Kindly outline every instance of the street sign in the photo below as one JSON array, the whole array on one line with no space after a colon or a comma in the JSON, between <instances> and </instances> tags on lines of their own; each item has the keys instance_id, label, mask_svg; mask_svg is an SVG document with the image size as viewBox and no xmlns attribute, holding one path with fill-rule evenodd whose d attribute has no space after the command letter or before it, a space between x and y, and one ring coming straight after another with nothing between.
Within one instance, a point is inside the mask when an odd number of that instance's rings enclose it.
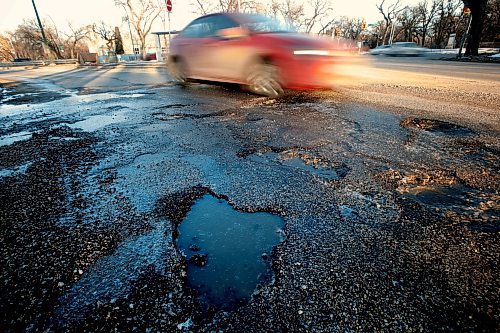
<instances>
[{"instance_id":1,"label":"street sign","mask_svg":"<svg viewBox=\"0 0 500 333\"><path fill-rule=\"evenodd\" d=\"M171 12L172 10L172 4L171 0L166 0L166 7L168 12Z\"/></svg>"}]
</instances>

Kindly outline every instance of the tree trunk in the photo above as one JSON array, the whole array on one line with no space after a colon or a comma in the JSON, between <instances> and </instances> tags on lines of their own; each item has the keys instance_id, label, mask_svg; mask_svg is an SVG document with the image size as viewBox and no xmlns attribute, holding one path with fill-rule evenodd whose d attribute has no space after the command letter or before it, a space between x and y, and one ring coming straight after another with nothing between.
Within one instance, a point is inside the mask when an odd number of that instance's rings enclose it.
<instances>
[{"instance_id":1,"label":"tree trunk","mask_svg":"<svg viewBox=\"0 0 500 333\"><path fill-rule=\"evenodd\" d=\"M478 55L479 44L480 44L486 10L487 4L487 0L470 0L466 2L471 10L472 19L471 24L467 45L465 55L471 55L473 56Z\"/></svg>"}]
</instances>

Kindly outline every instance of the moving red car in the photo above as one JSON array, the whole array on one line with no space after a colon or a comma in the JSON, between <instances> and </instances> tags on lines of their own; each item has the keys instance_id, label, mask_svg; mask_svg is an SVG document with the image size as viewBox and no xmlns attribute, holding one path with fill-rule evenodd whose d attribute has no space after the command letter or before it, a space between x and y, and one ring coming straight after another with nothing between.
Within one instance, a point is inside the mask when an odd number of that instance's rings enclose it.
<instances>
[{"instance_id":1,"label":"moving red car","mask_svg":"<svg viewBox=\"0 0 500 333\"><path fill-rule=\"evenodd\" d=\"M227 82L243 84L252 92L271 97L275 97L281 94L284 88L308 88L331 87L333 82L335 58L335 45L330 39L313 37L309 35L292 32L276 21L261 15L236 13L221 13L203 16L193 21L177 36L171 42L168 64L171 75L176 82L183 84L190 79Z\"/></svg>"}]
</instances>

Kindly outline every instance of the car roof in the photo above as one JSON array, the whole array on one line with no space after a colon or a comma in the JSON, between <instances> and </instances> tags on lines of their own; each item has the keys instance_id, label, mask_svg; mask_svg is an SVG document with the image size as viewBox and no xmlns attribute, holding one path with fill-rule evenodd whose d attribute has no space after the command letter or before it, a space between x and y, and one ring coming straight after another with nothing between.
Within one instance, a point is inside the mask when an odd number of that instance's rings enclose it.
<instances>
[{"instance_id":1,"label":"car roof","mask_svg":"<svg viewBox=\"0 0 500 333\"><path fill-rule=\"evenodd\" d=\"M253 21L252 18L259 17L266 17L265 15L250 13L225 12L220 12L218 13L214 13L206 15L196 18L196 20L203 18L214 16L225 16L241 24L249 21Z\"/></svg>"}]
</instances>

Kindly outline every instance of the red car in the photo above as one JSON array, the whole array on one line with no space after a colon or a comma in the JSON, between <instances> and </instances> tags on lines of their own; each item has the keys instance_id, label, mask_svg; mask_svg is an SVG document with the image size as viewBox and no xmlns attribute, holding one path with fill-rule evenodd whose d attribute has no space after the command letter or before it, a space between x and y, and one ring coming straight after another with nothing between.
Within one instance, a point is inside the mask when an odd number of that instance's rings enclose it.
<instances>
[{"instance_id":1,"label":"red car","mask_svg":"<svg viewBox=\"0 0 500 333\"><path fill-rule=\"evenodd\" d=\"M188 79L227 82L246 85L252 93L273 97L280 95L284 88L325 88L333 85L336 45L331 39L313 37L309 35L291 32L275 20L256 14L228 13L220 13L203 16L193 21L171 41L168 65L172 79L181 84L186 83Z\"/></svg>"}]
</instances>

